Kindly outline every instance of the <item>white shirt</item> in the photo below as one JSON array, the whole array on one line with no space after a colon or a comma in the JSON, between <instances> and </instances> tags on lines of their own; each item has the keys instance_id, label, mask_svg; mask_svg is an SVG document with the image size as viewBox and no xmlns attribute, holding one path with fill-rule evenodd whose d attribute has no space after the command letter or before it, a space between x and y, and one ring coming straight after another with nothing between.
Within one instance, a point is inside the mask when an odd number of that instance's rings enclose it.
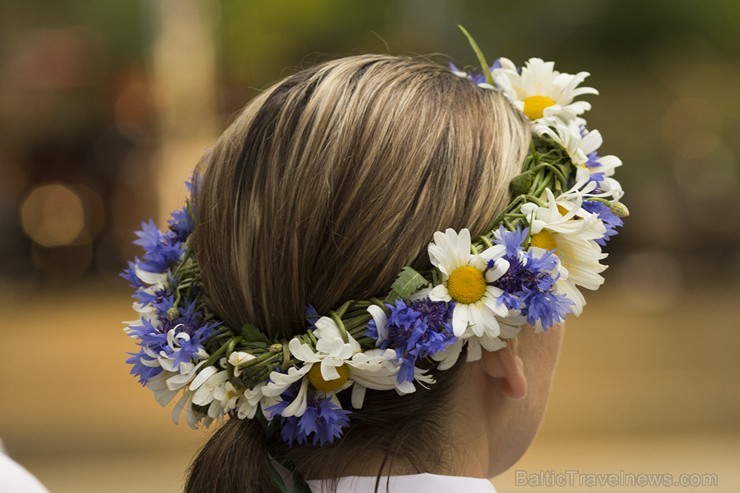
<instances>
[{"instance_id":1,"label":"white shirt","mask_svg":"<svg viewBox=\"0 0 740 493\"><path fill-rule=\"evenodd\" d=\"M378 493L415 493L419 492L430 493L497 493L493 485L488 479L439 475L426 473L420 474L382 477L379 484ZM350 476L340 478L337 487L336 493L374 493L377 477L361 476ZM328 487L330 480L308 480L307 484L313 493L327 493L331 491Z\"/></svg>"},{"instance_id":2,"label":"white shirt","mask_svg":"<svg viewBox=\"0 0 740 493\"><path fill-rule=\"evenodd\" d=\"M48 493L48 491L40 482L21 466L4 454L0 447L0 493Z\"/></svg>"}]
</instances>

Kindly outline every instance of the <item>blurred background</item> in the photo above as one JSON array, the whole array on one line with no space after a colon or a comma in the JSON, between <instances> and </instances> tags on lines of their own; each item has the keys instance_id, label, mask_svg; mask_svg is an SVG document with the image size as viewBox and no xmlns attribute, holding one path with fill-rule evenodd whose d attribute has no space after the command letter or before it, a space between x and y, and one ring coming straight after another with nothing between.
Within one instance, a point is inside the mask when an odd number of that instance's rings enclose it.
<instances>
[{"instance_id":1,"label":"blurred background","mask_svg":"<svg viewBox=\"0 0 740 493\"><path fill-rule=\"evenodd\" d=\"M175 492L181 488L184 469L209 432L175 427L164 409L129 376L124 354L135 346L122 332L122 321L134 318L126 283L116 275L137 252L133 232L148 216L162 219L184 199L184 183L203 152L249 99L285 75L334 57L371 52L398 54L446 54L437 58L474 66L475 58L455 24L465 24L491 60L503 55L520 64L531 55L555 60L560 71L591 71L587 85L600 89L588 122L606 138L601 154L618 154L625 164L616 174L627 192L624 199L632 214L621 234L610 243L606 286L588 297L589 307L581 318L570 320L549 412L539 437L521 463L494 481L500 492L554 491L552 487L517 483L517 471L541 472L710 474L718 484L693 487L695 491L740 492L740 255L740 3L735 0L502 0L488 1L204 0L0 1L0 435L9 454L39 477L52 492ZM598 488L574 484L562 491L635 491L629 487ZM685 487L659 486L640 491L687 491Z\"/></svg>"}]
</instances>

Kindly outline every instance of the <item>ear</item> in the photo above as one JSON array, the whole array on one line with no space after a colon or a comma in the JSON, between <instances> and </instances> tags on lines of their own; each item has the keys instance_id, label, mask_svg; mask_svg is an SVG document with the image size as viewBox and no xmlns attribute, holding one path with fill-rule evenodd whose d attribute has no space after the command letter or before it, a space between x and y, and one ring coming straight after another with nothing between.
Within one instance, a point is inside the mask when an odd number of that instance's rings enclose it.
<instances>
[{"instance_id":1,"label":"ear","mask_svg":"<svg viewBox=\"0 0 740 493\"><path fill-rule=\"evenodd\" d=\"M517 400L523 399L527 395L528 387L528 383L524 371L524 364L522 360L516 353L516 338L512 338L507 341L507 346L496 351L491 352L483 350L480 362L483 371L487 376L496 381L505 395L512 399Z\"/></svg>"}]
</instances>

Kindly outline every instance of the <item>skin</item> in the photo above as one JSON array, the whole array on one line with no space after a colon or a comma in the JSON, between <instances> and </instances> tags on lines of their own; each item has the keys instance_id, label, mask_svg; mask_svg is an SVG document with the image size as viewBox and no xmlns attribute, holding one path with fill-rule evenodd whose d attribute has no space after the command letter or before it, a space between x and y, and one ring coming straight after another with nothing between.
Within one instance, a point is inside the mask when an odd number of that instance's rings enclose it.
<instances>
[{"instance_id":1,"label":"skin","mask_svg":"<svg viewBox=\"0 0 740 493\"><path fill-rule=\"evenodd\" d=\"M532 443L541 425L549 398L554 374L561 348L563 336L563 326L555 326L543 333L535 333L531 327L525 327L518 336L510 340L506 348L493 352L484 351L479 361L468 363L452 399L453 405L446 447L449 451L444 470L426 472L470 477L491 478L505 471L520 459ZM382 461L381 457L368 456L350 466L342 475L375 476ZM414 474L417 470L399 461L393 467L392 475Z\"/></svg>"},{"instance_id":2,"label":"skin","mask_svg":"<svg viewBox=\"0 0 740 493\"><path fill-rule=\"evenodd\" d=\"M530 328L524 328L518 336L510 341L509 346L496 352L483 351L481 360L468 364L466 384L458 386L458 394L455 399L455 414L465 419L455 419L451 436L460 438L454 457L450 457L451 470L457 475L472 477L493 477L507 470L521 458L533 441L541 425L549 398L554 374L561 348L563 336L563 326L555 326L546 332L537 334Z\"/></svg>"}]
</instances>

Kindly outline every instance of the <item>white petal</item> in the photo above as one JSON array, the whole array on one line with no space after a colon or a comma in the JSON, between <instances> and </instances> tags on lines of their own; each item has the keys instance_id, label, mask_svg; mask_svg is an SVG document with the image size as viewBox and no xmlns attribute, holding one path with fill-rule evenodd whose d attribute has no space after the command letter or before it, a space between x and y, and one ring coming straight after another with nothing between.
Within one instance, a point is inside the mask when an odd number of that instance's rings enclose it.
<instances>
[{"instance_id":1,"label":"white petal","mask_svg":"<svg viewBox=\"0 0 740 493\"><path fill-rule=\"evenodd\" d=\"M193 396L192 401L194 405L204 406L212 402L214 398L213 394L212 389L207 386L202 386L196 390Z\"/></svg>"},{"instance_id":2,"label":"white petal","mask_svg":"<svg viewBox=\"0 0 740 493\"><path fill-rule=\"evenodd\" d=\"M471 247L471 236L469 231L467 228L463 228L458 234L455 248L455 252L460 258L464 258L470 255Z\"/></svg>"},{"instance_id":3,"label":"white petal","mask_svg":"<svg viewBox=\"0 0 740 493\"><path fill-rule=\"evenodd\" d=\"M179 418L182 413L183 409L191 409L192 396L193 396L192 392L185 391L182 396L177 402L173 408L171 415L172 420L175 424L179 424ZM191 427L195 428L195 422L191 423L189 419L188 421Z\"/></svg>"},{"instance_id":4,"label":"white petal","mask_svg":"<svg viewBox=\"0 0 740 493\"><path fill-rule=\"evenodd\" d=\"M478 338L471 338L467 340L467 357L466 361L471 362L480 360L482 355L481 348Z\"/></svg>"},{"instance_id":5,"label":"white petal","mask_svg":"<svg viewBox=\"0 0 740 493\"><path fill-rule=\"evenodd\" d=\"M341 338L341 333L338 327L332 318L324 316L315 321L316 330L314 330L314 333L318 339L324 338L329 339L337 338Z\"/></svg>"},{"instance_id":6,"label":"white petal","mask_svg":"<svg viewBox=\"0 0 740 493\"><path fill-rule=\"evenodd\" d=\"M299 380L310 371L313 365L312 363L304 365L300 368L290 367L287 374L275 371L271 372L269 377L270 381L262 389L263 395L267 397L276 397L283 393L290 385Z\"/></svg>"},{"instance_id":7,"label":"white petal","mask_svg":"<svg viewBox=\"0 0 740 493\"><path fill-rule=\"evenodd\" d=\"M351 402L352 406L356 409L361 409L363 405L366 392L366 387L356 382L355 383L352 390L351 398Z\"/></svg>"},{"instance_id":8,"label":"white petal","mask_svg":"<svg viewBox=\"0 0 740 493\"><path fill-rule=\"evenodd\" d=\"M510 266L510 264L506 259L502 258L498 258L495 262L493 267L487 270L485 276L487 282L493 282L497 280L507 272Z\"/></svg>"},{"instance_id":9,"label":"white petal","mask_svg":"<svg viewBox=\"0 0 740 493\"><path fill-rule=\"evenodd\" d=\"M307 406L307 399L308 379L304 379L299 390L298 394L292 403L289 405L282 411L281 415L285 417L295 416L299 417L303 415Z\"/></svg>"},{"instance_id":10,"label":"white petal","mask_svg":"<svg viewBox=\"0 0 740 493\"><path fill-rule=\"evenodd\" d=\"M443 352L432 355L432 359L439 361L438 368L440 370L446 370L453 366L457 361L462 350L463 340L459 340L446 348Z\"/></svg>"},{"instance_id":11,"label":"white petal","mask_svg":"<svg viewBox=\"0 0 740 493\"><path fill-rule=\"evenodd\" d=\"M235 351L230 354L228 360L229 364L236 367L251 360L256 358L255 356L249 353L240 351Z\"/></svg>"},{"instance_id":12,"label":"white petal","mask_svg":"<svg viewBox=\"0 0 740 493\"><path fill-rule=\"evenodd\" d=\"M482 347L488 351L491 352L497 351L507 346L507 344L498 337L495 337L486 335L486 336L480 338L479 341Z\"/></svg>"},{"instance_id":13,"label":"white petal","mask_svg":"<svg viewBox=\"0 0 740 493\"><path fill-rule=\"evenodd\" d=\"M194 376L194 372L187 374L176 374L166 380L166 384L168 389L174 391L178 390L188 384L193 377Z\"/></svg>"},{"instance_id":14,"label":"white petal","mask_svg":"<svg viewBox=\"0 0 740 493\"><path fill-rule=\"evenodd\" d=\"M469 320L468 309L468 305L460 303L456 303L454 307L452 325L453 323L453 332L456 337L462 337L466 330L468 325Z\"/></svg>"},{"instance_id":15,"label":"white petal","mask_svg":"<svg viewBox=\"0 0 740 493\"><path fill-rule=\"evenodd\" d=\"M444 301L448 302L452 300L447 289L443 284L439 284L433 288L429 295L430 300L435 301Z\"/></svg>"},{"instance_id":16,"label":"white petal","mask_svg":"<svg viewBox=\"0 0 740 493\"><path fill-rule=\"evenodd\" d=\"M500 289L493 286L488 286L485 294L481 301L483 302L488 309L496 315L502 317L506 317L508 313L508 310L504 304L500 301L499 297L502 292Z\"/></svg>"},{"instance_id":17,"label":"white petal","mask_svg":"<svg viewBox=\"0 0 740 493\"><path fill-rule=\"evenodd\" d=\"M586 303L585 298L572 281L568 280L561 280L556 283L559 294L563 294L576 304L573 309L573 314L579 317Z\"/></svg>"},{"instance_id":18,"label":"white petal","mask_svg":"<svg viewBox=\"0 0 740 493\"><path fill-rule=\"evenodd\" d=\"M445 275L449 275L454 269L453 265L455 264L454 259L448 251L433 243L430 243L428 250L428 254L430 258L430 262Z\"/></svg>"},{"instance_id":19,"label":"white petal","mask_svg":"<svg viewBox=\"0 0 740 493\"><path fill-rule=\"evenodd\" d=\"M190 390L193 391L201 387L203 383L213 375L219 371L215 366L208 366L201 370L195 378L190 385Z\"/></svg>"},{"instance_id":20,"label":"white petal","mask_svg":"<svg viewBox=\"0 0 740 493\"><path fill-rule=\"evenodd\" d=\"M505 245L500 244L496 244L481 252L479 255L487 260L493 260L497 259L505 254L506 250Z\"/></svg>"},{"instance_id":21,"label":"white petal","mask_svg":"<svg viewBox=\"0 0 740 493\"><path fill-rule=\"evenodd\" d=\"M478 322L483 325L484 329L480 334L475 334L480 336L484 333L489 335L498 336L500 331L498 322L494 314L484 302L478 302L476 309L478 313Z\"/></svg>"},{"instance_id":22,"label":"white petal","mask_svg":"<svg viewBox=\"0 0 740 493\"><path fill-rule=\"evenodd\" d=\"M367 310L371 315L375 323L379 337L377 343L378 345L383 341L388 338L388 334L387 323L388 318L386 312L380 307L376 305L370 305Z\"/></svg>"},{"instance_id":23,"label":"white petal","mask_svg":"<svg viewBox=\"0 0 740 493\"><path fill-rule=\"evenodd\" d=\"M509 339L514 337L518 335L521 330L521 325L526 323L526 319L522 316L520 320L516 320L520 323L515 324L513 319L506 317L508 318L504 321L499 320L500 333L500 337L505 339Z\"/></svg>"},{"instance_id":24,"label":"white petal","mask_svg":"<svg viewBox=\"0 0 740 493\"><path fill-rule=\"evenodd\" d=\"M352 373L352 377L355 383L374 390L390 390L396 387L398 369L388 365L376 371L368 371L367 369L357 370Z\"/></svg>"},{"instance_id":25,"label":"white petal","mask_svg":"<svg viewBox=\"0 0 740 493\"><path fill-rule=\"evenodd\" d=\"M219 400L215 400L211 402L211 403L207 411L207 415L212 419L216 419L220 417L224 414L224 408Z\"/></svg>"},{"instance_id":26,"label":"white petal","mask_svg":"<svg viewBox=\"0 0 740 493\"><path fill-rule=\"evenodd\" d=\"M296 338L294 338L289 341L289 346L290 352L293 356L302 361L310 363L315 363L320 361L322 359L316 354L315 354L308 344L306 344Z\"/></svg>"},{"instance_id":27,"label":"white petal","mask_svg":"<svg viewBox=\"0 0 740 493\"><path fill-rule=\"evenodd\" d=\"M352 354L361 352L362 350L361 346L360 345L354 337L348 332L347 333L348 343L351 349L352 353Z\"/></svg>"},{"instance_id":28,"label":"white petal","mask_svg":"<svg viewBox=\"0 0 740 493\"><path fill-rule=\"evenodd\" d=\"M333 380L340 378L340 375L337 370L337 365L331 363L335 363L328 358L322 361L320 367L320 372L323 379L327 382Z\"/></svg>"},{"instance_id":29,"label":"white petal","mask_svg":"<svg viewBox=\"0 0 740 493\"><path fill-rule=\"evenodd\" d=\"M167 273L156 273L142 270L136 265L135 270L136 276L143 282L150 285L164 285L167 281Z\"/></svg>"},{"instance_id":30,"label":"white petal","mask_svg":"<svg viewBox=\"0 0 740 493\"><path fill-rule=\"evenodd\" d=\"M256 414L257 409L257 405L250 403L247 399L243 399L238 407L237 415L239 419L253 419Z\"/></svg>"},{"instance_id":31,"label":"white petal","mask_svg":"<svg viewBox=\"0 0 740 493\"><path fill-rule=\"evenodd\" d=\"M406 395L415 392L416 389L412 381L404 381L396 384L396 388L397 392L401 395Z\"/></svg>"}]
</instances>

